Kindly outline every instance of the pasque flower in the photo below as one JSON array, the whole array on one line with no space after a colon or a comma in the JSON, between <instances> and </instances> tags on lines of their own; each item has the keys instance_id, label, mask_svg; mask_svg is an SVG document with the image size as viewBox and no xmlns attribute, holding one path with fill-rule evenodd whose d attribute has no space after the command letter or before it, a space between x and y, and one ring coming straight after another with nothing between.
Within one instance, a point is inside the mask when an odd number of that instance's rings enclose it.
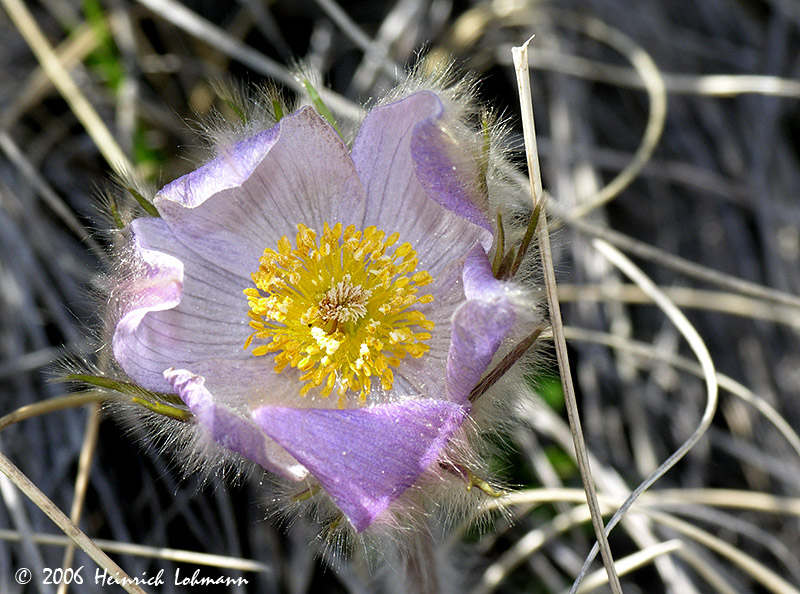
<instances>
[{"instance_id":1,"label":"pasque flower","mask_svg":"<svg viewBox=\"0 0 800 594\"><path fill-rule=\"evenodd\" d=\"M153 199L160 217L137 218L129 226L136 271L119 290L122 305L112 338L114 358L130 379L147 390L177 394L194 417L193 424L219 447L230 450L291 481L317 480L357 531L364 530L438 461L471 412L470 395L512 327L516 315L507 284L495 278L487 255L493 244L492 226L487 218L479 151L463 146L451 132L452 106L435 91L421 90L368 112L351 146L310 106L281 118L276 125L222 150L214 160L162 188Z\"/></svg>"}]
</instances>

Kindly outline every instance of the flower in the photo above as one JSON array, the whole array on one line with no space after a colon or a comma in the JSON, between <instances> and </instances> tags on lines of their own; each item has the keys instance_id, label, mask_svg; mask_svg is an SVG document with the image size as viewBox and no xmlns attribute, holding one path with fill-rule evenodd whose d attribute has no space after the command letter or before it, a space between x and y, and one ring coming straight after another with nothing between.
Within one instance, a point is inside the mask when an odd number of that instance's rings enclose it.
<instances>
[{"instance_id":1,"label":"flower","mask_svg":"<svg viewBox=\"0 0 800 594\"><path fill-rule=\"evenodd\" d=\"M220 447L230 450L291 481L317 480L358 532L366 529L424 473L433 468L470 413L470 395L511 328L515 317L509 286L494 277L487 253L494 242L481 185L480 156L452 134L458 117L447 98L427 89L369 111L350 149L334 129L312 107L304 107L271 127L233 145L207 164L162 188L153 201L161 217L138 218L130 224L133 259L139 272L127 283L112 342L115 359L133 382L150 391L176 393L194 416L195 427Z\"/></svg>"}]
</instances>

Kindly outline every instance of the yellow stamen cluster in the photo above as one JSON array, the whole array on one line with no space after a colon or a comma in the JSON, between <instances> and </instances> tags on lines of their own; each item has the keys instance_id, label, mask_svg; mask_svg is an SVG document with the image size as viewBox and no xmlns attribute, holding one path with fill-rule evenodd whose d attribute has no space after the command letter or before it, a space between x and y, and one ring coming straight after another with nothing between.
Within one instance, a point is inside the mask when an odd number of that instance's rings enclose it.
<instances>
[{"instance_id":1,"label":"yellow stamen cluster","mask_svg":"<svg viewBox=\"0 0 800 594\"><path fill-rule=\"evenodd\" d=\"M433 281L427 271L414 272L418 264L417 254L409 243L398 245L390 256L386 253L399 239L399 233L389 235L373 226L358 232L352 224L344 229L340 222L330 227L326 222L319 243L315 231L302 224L298 225L295 250L285 235L278 241L277 250L265 249L257 272L251 275L256 286L244 290L249 306L250 325L254 331L247 339L245 349L255 339L268 342L254 347L252 353L257 356L274 353L275 370L279 373L288 366L298 369L305 384L299 392L304 395L317 386L325 398L336 388L340 406L344 406L348 389L358 393L361 404L365 403L375 376L384 390L391 390L394 379L392 370L405 356L422 357L430 348L423 341L430 339L434 324L412 305L431 303L433 295L419 295L417 290Z\"/></svg>"}]
</instances>

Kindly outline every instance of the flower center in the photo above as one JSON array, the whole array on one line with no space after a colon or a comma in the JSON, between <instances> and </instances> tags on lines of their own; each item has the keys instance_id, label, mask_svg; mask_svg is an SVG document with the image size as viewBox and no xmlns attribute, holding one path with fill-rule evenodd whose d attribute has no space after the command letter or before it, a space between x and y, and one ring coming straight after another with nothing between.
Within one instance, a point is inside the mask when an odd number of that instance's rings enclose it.
<instances>
[{"instance_id":1,"label":"flower center","mask_svg":"<svg viewBox=\"0 0 800 594\"><path fill-rule=\"evenodd\" d=\"M393 370L407 354L418 359L430 350L423 341L430 339L434 324L411 306L433 302L433 295L418 295L419 288L433 281L427 271L414 272L418 264L417 254L408 242L396 247L390 256L386 251L398 242L399 233L389 235L373 226L358 232L352 224L344 229L341 223L330 226L325 222L321 240L317 243L317 233L299 223L295 250L285 235L278 242L277 251L266 247L260 260L259 270L251 275L255 285L244 290L249 306L250 325L254 330L245 343L246 350L254 339L265 342L251 349L254 356L274 353L275 370L279 373L288 366L298 369L305 384L299 392L304 395L314 388L321 387L321 394L327 398L336 387L340 407L344 407L348 389L358 392L361 404L365 403L372 386L372 377L379 379L382 389L391 390L393 383Z\"/></svg>"}]
</instances>

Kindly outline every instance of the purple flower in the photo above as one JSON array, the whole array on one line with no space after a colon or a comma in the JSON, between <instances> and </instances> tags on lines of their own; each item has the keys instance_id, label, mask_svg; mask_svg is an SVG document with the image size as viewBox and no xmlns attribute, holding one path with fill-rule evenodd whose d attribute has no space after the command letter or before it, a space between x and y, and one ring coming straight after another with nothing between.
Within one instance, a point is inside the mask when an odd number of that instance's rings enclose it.
<instances>
[{"instance_id":1,"label":"purple flower","mask_svg":"<svg viewBox=\"0 0 800 594\"><path fill-rule=\"evenodd\" d=\"M454 140L449 103L432 91L420 91L371 111L364 120L351 149L311 107L302 108L273 127L237 144L207 164L164 187L154 199L161 218L138 218L130 226L138 272L131 281L112 341L115 358L131 380L148 390L177 393L195 417L196 427L219 444L290 480L316 479L359 532L367 527L438 461L470 411L469 395L489 365L515 318L507 286L493 277L487 254L493 240L481 197L478 157Z\"/></svg>"}]
</instances>

